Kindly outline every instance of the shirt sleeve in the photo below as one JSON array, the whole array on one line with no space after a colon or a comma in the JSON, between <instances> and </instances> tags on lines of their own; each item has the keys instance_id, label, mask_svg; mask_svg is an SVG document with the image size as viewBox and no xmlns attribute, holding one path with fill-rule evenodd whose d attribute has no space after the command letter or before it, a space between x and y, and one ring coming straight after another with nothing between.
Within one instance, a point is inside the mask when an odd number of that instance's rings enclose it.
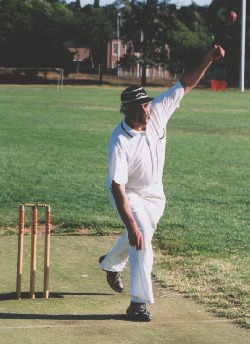
<instances>
[{"instance_id":1,"label":"shirt sleeve","mask_svg":"<svg viewBox=\"0 0 250 344\"><path fill-rule=\"evenodd\" d=\"M168 121L174 112L179 106L181 100L184 95L184 89L181 83L177 82L174 86L170 88L155 98L152 102L153 113L155 117L155 119L161 122L163 126L166 126Z\"/></svg>"},{"instance_id":2,"label":"shirt sleeve","mask_svg":"<svg viewBox=\"0 0 250 344\"><path fill-rule=\"evenodd\" d=\"M110 147L108 155L108 169L109 183L109 187L111 187L112 180L113 182L114 180L117 184L121 184L123 185L127 184L128 180L128 165L126 153L125 149L121 145L117 143L117 144L111 147Z\"/></svg>"}]
</instances>

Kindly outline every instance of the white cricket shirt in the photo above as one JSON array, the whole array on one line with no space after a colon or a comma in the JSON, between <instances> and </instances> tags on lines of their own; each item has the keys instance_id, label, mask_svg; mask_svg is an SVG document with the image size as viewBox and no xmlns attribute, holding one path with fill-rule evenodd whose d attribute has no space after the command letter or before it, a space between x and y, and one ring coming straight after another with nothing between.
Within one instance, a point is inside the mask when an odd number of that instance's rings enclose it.
<instances>
[{"instance_id":1,"label":"white cricket shirt","mask_svg":"<svg viewBox=\"0 0 250 344\"><path fill-rule=\"evenodd\" d=\"M155 197L165 199L162 184L162 177L165 158L166 136L166 126L169 119L178 106L184 94L184 89L179 81L174 86L155 98L151 103L151 116L147 126L146 131L136 131L129 127L123 119L114 130L111 136L108 147L108 170L107 187L110 189L113 179L116 183L125 185L126 193L135 192L146 199Z\"/></svg>"}]
</instances>

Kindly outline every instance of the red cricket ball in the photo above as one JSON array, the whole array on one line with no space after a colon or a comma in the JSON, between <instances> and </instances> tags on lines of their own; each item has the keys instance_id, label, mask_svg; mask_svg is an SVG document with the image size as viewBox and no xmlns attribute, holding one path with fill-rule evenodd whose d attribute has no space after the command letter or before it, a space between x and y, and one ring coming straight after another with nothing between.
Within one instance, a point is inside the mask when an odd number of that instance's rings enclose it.
<instances>
[{"instance_id":1,"label":"red cricket ball","mask_svg":"<svg viewBox=\"0 0 250 344\"><path fill-rule=\"evenodd\" d=\"M231 11L230 14L231 18L233 22L236 22L237 18L237 13L233 11Z\"/></svg>"}]
</instances>

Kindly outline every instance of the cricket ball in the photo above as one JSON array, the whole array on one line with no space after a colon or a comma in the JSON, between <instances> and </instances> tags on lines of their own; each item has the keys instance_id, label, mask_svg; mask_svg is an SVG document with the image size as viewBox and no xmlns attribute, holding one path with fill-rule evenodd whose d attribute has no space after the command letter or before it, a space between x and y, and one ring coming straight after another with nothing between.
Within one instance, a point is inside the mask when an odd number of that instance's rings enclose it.
<instances>
[{"instance_id":1,"label":"cricket ball","mask_svg":"<svg viewBox=\"0 0 250 344\"><path fill-rule=\"evenodd\" d=\"M231 20L234 22L236 22L237 18L237 13L233 11L230 12Z\"/></svg>"}]
</instances>

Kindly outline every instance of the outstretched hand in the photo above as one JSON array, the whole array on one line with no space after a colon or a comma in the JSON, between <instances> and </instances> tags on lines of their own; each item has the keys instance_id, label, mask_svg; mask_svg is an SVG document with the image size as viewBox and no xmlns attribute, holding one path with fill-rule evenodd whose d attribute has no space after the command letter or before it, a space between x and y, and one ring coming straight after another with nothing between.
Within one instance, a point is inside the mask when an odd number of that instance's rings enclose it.
<instances>
[{"instance_id":1,"label":"outstretched hand","mask_svg":"<svg viewBox=\"0 0 250 344\"><path fill-rule=\"evenodd\" d=\"M201 62L199 63L195 69L191 71L186 73L180 80L180 81L183 86L185 95L187 93L197 85L200 80L204 75L206 71L212 62L217 60L225 56L225 52L223 48L219 45L214 45L205 55Z\"/></svg>"},{"instance_id":2,"label":"outstretched hand","mask_svg":"<svg viewBox=\"0 0 250 344\"><path fill-rule=\"evenodd\" d=\"M223 48L219 45L214 45L214 46L209 52L211 55L211 60L217 60L224 57L225 56L225 52Z\"/></svg>"}]
</instances>

